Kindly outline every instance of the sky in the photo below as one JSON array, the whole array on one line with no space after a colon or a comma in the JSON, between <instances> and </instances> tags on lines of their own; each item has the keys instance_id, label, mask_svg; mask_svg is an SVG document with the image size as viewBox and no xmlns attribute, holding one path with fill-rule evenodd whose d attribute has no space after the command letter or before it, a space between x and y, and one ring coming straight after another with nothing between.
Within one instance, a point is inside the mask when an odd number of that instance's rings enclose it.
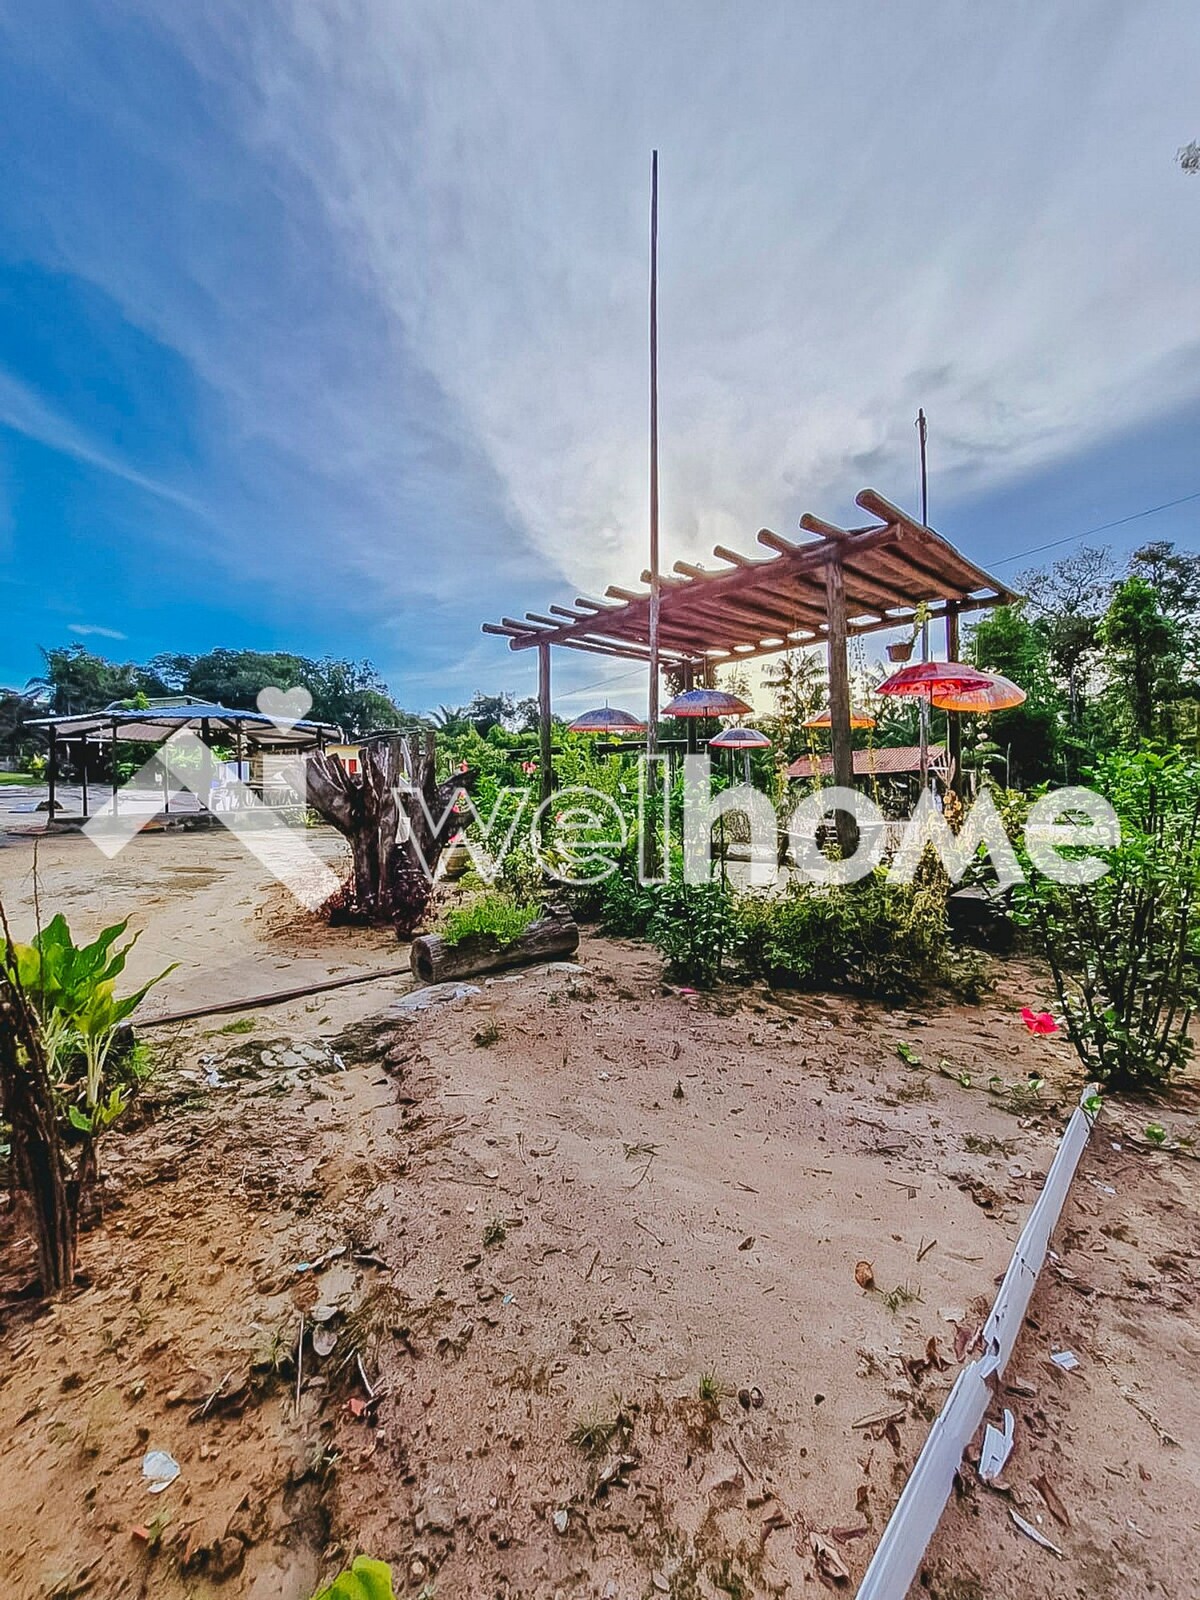
<instances>
[{"instance_id":1,"label":"sky","mask_svg":"<svg viewBox=\"0 0 1200 1600\"><path fill-rule=\"evenodd\" d=\"M115 0L0 1L0 684L20 685L40 668L39 647L76 642L118 660L225 645L371 658L409 709L463 701L479 688L532 692L535 661L480 633L480 623L636 580L647 558L647 218L650 149L660 149L660 416L663 560L703 559L716 541L751 551L759 526L794 535L803 511L851 525L862 486L917 507L916 408L930 418L930 522L1001 578L1069 552L1087 531L1200 491L1200 340L1194 280L1200 258L1200 180L1179 170L1176 149L1199 135L1200 10L1185 4L957 4L563 0L483 6L450 0L210 0L202 7ZM645 703L627 664L556 653L556 702L579 711L601 684ZM1093 537L1121 553L1152 537L1200 549L1200 497Z\"/></svg>"}]
</instances>

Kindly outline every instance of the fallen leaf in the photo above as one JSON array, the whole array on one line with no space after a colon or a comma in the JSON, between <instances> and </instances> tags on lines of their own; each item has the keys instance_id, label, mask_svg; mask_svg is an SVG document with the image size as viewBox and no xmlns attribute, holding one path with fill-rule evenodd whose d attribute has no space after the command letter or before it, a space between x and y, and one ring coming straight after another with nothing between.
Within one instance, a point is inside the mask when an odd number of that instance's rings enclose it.
<instances>
[{"instance_id":1,"label":"fallen leaf","mask_svg":"<svg viewBox=\"0 0 1200 1600\"><path fill-rule=\"evenodd\" d=\"M875 1284L873 1264L865 1260L861 1260L856 1263L854 1271L855 1280L860 1287L865 1290L873 1288Z\"/></svg>"},{"instance_id":2,"label":"fallen leaf","mask_svg":"<svg viewBox=\"0 0 1200 1600\"><path fill-rule=\"evenodd\" d=\"M1022 1517L1014 1510L1010 1508L1010 1518L1018 1529L1035 1543L1051 1552L1061 1559L1063 1555L1062 1550L1041 1534L1037 1528Z\"/></svg>"}]
</instances>

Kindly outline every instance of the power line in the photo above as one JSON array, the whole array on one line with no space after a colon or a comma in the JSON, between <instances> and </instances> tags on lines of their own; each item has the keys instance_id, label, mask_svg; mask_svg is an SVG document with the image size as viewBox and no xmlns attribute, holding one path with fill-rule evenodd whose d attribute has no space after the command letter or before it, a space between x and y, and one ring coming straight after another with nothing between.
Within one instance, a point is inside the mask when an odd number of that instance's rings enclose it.
<instances>
[{"instance_id":1,"label":"power line","mask_svg":"<svg viewBox=\"0 0 1200 1600\"><path fill-rule=\"evenodd\" d=\"M1154 506L1122 518L1064 537L989 563L993 566L1004 565L1074 541L1091 537L1174 507L1200 499L1200 490L1176 499Z\"/></svg>"}]
</instances>

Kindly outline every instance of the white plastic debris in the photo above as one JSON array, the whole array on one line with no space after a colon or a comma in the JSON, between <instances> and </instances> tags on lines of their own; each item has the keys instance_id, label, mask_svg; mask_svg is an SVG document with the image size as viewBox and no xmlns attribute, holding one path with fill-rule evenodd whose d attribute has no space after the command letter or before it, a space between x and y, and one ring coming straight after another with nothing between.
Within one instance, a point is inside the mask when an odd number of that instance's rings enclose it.
<instances>
[{"instance_id":1,"label":"white plastic debris","mask_svg":"<svg viewBox=\"0 0 1200 1600\"><path fill-rule=\"evenodd\" d=\"M396 1013L404 1013L423 1010L436 1005L480 995L481 989L476 985L449 982L425 986L400 997L389 1010Z\"/></svg>"},{"instance_id":2,"label":"white plastic debris","mask_svg":"<svg viewBox=\"0 0 1200 1600\"><path fill-rule=\"evenodd\" d=\"M1074 1371L1080 1364L1078 1358L1069 1350L1051 1352L1050 1360L1063 1371Z\"/></svg>"},{"instance_id":3,"label":"white plastic debris","mask_svg":"<svg viewBox=\"0 0 1200 1600\"><path fill-rule=\"evenodd\" d=\"M1002 1430L989 1423L986 1428L979 1458L979 1473L984 1482L992 1483L998 1478L1006 1464L1013 1448L1014 1426L1014 1415L1007 1407L1004 1412Z\"/></svg>"},{"instance_id":4,"label":"white plastic debris","mask_svg":"<svg viewBox=\"0 0 1200 1600\"><path fill-rule=\"evenodd\" d=\"M1035 1526L1022 1517L1014 1510L1010 1508L1010 1515L1011 1519L1018 1529L1035 1543L1049 1551L1061 1559L1063 1555L1062 1550L1050 1540L1043 1535Z\"/></svg>"},{"instance_id":5,"label":"white plastic debris","mask_svg":"<svg viewBox=\"0 0 1200 1600\"><path fill-rule=\"evenodd\" d=\"M143 1476L148 1482L149 1493L157 1494L162 1492L179 1476L181 1469L179 1463L166 1451L152 1450L145 1455L142 1466Z\"/></svg>"}]
</instances>

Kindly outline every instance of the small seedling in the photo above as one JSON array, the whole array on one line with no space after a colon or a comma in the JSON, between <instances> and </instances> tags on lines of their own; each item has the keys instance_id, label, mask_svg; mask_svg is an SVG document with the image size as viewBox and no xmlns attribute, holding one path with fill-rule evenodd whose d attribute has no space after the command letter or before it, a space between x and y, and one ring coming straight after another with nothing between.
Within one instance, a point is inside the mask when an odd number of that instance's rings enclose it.
<instances>
[{"instance_id":1,"label":"small seedling","mask_svg":"<svg viewBox=\"0 0 1200 1600\"><path fill-rule=\"evenodd\" d=\"M482 1238L485 1248L492 1248L503 1244L507 1238L508 1230L507 1220L501 1217L496 1217L489 1220L484 1227Z\"/></svg>"},{"instance_id":2,"label":"small seedling","mask_svg":"<svg viewBox=\"0 0 1200 1600\"><path fill-rule=\"evenodd\" d=\"M923 1065L922 1059L906 1041L898 1041L895 1048L898 1057L906 1066L918 1068Z\"/></svg>"},{"instance_id":3,"label":"small seedling","mask_svg":"<svg viewBox=\"0 0 1200 1600\"><path fill-rule=\"evenodd\" d=\"M881 1296L884 1304L893 1314L909 1304L922 1302L922 1295L919 1288L913 1289L907 1282L898 1285L889 1292Z\"/></svg>"},{"instance_id":4,"label":"small seedling","mask_svg":"<svg viewBox=\"0 0 1200 1600\"><path fill-rule=\"evenodd\" d=\"M614 1397L607 1407L596 1407L582 1417L568 1437L568 1442L589 1456L594 1457L603 1454L617 1442L624 1442L632 1432L633 1424L619 1397Z\"/></svg>"},{"instance_id":5,"label":"small seedling","mask_svg":"<svg viewBox=\"0 0 1200 1600\"><path fill-rule=\"evenodd\" d=\"M473 1042L478 1047L490 1047L500 1040L501 1032L497 1023L493 1020L489 1020L478 1028L473 1035Z\"/></svg>"},{"instance_id":6,"label":"small seedling","mask_svg":"<svg viewBox=\"0 0 1200 1600\"><path fill-rule=\"evenodd\" d=\"M726 1387L714 1372L704 1372L699 1379L698 1392L699 1399L706 1404L717 1405L728 1391Z\"/></svg>"},{"instance_id":7,"label":"small seedling","mask_svg":"<svg viewBox=\"0 0 1200 1600\"><path fill-rule=\"evenodd\" d=\"M249 1034L255 1030L256 1022L254 1018L246 1017L229 1022L216 1031L221 1035L236 1035Z\"/></svg>"},{"instance_id":8,"label":"small seedling","mask_svg":"<svg viewBox=\"0 0 1200 1600\"><path fill-rule=\"evenodd\" d=\"M1147 1139L1156 1145L1163 1145L1167 1138L1167 1133L1164 1127L1160 1124L1153 1122L1146 1125L1144 1132Z\"/></svg>"}]
</instances>

